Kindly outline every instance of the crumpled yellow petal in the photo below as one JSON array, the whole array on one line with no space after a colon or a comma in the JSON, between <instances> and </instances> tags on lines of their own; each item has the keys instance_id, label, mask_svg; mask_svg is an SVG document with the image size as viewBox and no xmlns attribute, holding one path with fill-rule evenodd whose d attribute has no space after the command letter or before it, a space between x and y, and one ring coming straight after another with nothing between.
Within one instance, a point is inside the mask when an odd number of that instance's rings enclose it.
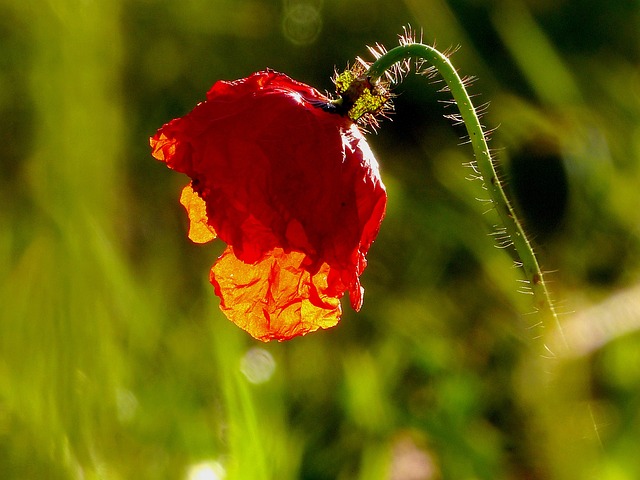
<instances>
[{"instance_id":1,"label":"crumpled yellow petal","mask_svg":"<svg viewBox=\"0 0 640 480\"><path fill-rule=\"evenodd\" d=\"M246 263L236 257L230 245L211 269L210 278L217 294L221 299L221 309L230 320L259 340L266 341L274 339L285 340L314 331L320 328L328 328L337 325L341 314L340 298L344 293L346 286L336 289L329 286L328 278L331 274L329 264L323 263L317 271L310 272L305 264L306 255L296 251L286 252L280 248L275 248L256 263Z\"/></svg>"},{"instance_id":2,"label":"crumpled yellow petal","mask_svg":"<svg viewBox=\"0 0 640 480\"><path fill-rule=\"evenodd\" d=\"M181 192L180 202L187 211L190 224L189 226L188 237L195 243L206 243L215 239L217 235L213 227L209 226L206 210L206 204L198 194L193 189L191 182Z\"/></svg>"}]
</instances>

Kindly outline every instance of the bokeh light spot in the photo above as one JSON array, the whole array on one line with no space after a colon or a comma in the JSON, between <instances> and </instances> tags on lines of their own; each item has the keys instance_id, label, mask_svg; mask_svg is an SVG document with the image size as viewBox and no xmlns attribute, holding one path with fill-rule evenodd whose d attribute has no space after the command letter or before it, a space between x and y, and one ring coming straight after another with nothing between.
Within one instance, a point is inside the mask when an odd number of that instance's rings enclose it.
<instances>
[{"instance_id":1,"label":"bokeh light spot","mask_svg":"<svg viewBox=\"0 0 640 480\"><path fill-rule=\"evenodd\" d=\"M240 370L251 383L258 384L267 382L271 377L275 371L276 363L272 355L266 350L262 348L251 348L246 353L241 360Z\"/></svg>"},{"instance_id":2,"label":"bokeh light spot","mask_svg":"<svg viewBox=\"0 0 640 480\"><path fill-rule=\"evenodd\" d=\"M299 45L307 45L311 44L317 39L322 27L322 19L319 6L306 2L296 2L285 8L283 16L282 27L285 37L294 44Z\"/></svg>"},{"instance_id":3,"label":"bokeh light spot","mask_svg":"<svg viewBox=\"0 0 640 480\"><path fill-rule=\"evenodd\" d=\"M190 466L187 473L186 480L223 480L226 476L226 471L218 461L204 461Z\"/></svg>"}]
</instances>

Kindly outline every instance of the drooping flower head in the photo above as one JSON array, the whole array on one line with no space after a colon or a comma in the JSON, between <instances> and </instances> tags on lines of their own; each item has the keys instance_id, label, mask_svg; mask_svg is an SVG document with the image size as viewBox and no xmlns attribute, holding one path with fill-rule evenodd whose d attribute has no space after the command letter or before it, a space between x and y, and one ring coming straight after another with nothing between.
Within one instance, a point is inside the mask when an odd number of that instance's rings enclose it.
<instances>
[{"instance_id":1,"label":"drooping flower head","mask_svg":"<svg viewBox=\"0 0 640 480\"><path fill-rule=\"evenodd\" d=\"M193 242L204 243L218 237L228 245L211 269L210 280L221 300L220 307L229 319L259 340L286 339L337 324L341 314L340 299L348 289L352 308L359 310L364 298L359 278L366 265L366 255L378 232L386 208L386 194L374 156L357 125L333 102L313 88L274 71L266 70L236 81L218 81L207 94L207 100L199 104L189 113L164 125L150 140L153 156L175 170L189 176L192 180L183 190L181 200L190 218L189 236Z\"/></svg>"}]
</instances>

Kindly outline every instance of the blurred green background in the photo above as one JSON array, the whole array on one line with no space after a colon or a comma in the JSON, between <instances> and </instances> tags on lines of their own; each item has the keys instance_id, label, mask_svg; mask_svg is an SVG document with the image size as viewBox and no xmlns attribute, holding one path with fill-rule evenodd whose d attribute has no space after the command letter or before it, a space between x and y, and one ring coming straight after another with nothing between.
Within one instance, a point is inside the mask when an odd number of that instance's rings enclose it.
<instances>
[{"instance_id":1,"label":"blurred green background","mask_svg":"<svg viewBox=\"0 0 640 480\"><path fill-rule=\"evenodd\" d=\"M570 479L626 480L640 478L640 6L635 0L0 0L0 479L303 479L307 480ZM479 77L472 88L477 104L491 102L486 115L503 176L534 241L563 320L571 351L560 359L540 346L555 344L558 333L538 328L529 297L518 292L519 274L508 251L495 249L480 183L467 181L470 146L460 146L463 131L444 119L446 94L424 77L411 76L396 89L396 114L370 139L389 191L389 211L364 273L365 304L359 315L347 310L339 327L280 344L255 342L223 317L206 277L222 243L198 246L186 239L186 217L177 199L186 179L150 157L148 139L162 124L189 111L217 79L236 79L269 66L322 90L332 90L330 76L379 41L390 48L408 23L441 48L460 45L452 60L462 73Z\"/></svg>"}]
</instances>

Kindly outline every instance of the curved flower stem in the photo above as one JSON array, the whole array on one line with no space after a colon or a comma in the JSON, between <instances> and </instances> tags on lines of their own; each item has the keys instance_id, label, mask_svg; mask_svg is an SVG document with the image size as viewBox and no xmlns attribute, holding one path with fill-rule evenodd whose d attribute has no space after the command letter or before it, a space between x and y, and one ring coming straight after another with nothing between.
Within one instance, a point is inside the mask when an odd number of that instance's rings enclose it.
<instances>
[{"instance_id":1,"label":"curved flower stem","mask_svg":"<svg viewBox=\"0 0 640 480\"><path fill-rule=\"evenodd\" d=\"M466 127L475 155L475 167L480 174L486 189L503 225L504 232L508 235L520 259L529 288L527 291L533 295L536 312L540 314L543 328L557 329L566 348L566 343L558 317L550 298L543 274L533 249L497 175L482 126L463 81L446 55L432 47L421 43L407 43L394 48L380 56L370 67L367 73L373 83L398 62L405 62L410 59L424 60L434 66L447 84L459 109L460 115Z\"/></svg>"}]
</instances>

